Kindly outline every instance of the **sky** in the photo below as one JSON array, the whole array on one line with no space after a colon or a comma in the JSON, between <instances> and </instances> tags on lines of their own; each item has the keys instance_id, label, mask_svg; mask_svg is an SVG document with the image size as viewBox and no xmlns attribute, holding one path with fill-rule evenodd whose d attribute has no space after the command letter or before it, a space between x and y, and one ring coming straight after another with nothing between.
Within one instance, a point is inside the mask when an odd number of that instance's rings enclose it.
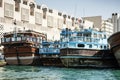
<instances>
[{"instance_id":1,"label":"sky","mask_svg":"<svg viewBox=\"0 0 120 80\"><path fill-rule=\"evenodd\" d=\"M37 4L41 5L43 4L47 5L48 8L57 10L64 13L77 17L82 17L97 16L102 16L103 19L111 18L112 17L112 13L120 13L120 0L35 0Z\"/></svg>"}]
</instances>

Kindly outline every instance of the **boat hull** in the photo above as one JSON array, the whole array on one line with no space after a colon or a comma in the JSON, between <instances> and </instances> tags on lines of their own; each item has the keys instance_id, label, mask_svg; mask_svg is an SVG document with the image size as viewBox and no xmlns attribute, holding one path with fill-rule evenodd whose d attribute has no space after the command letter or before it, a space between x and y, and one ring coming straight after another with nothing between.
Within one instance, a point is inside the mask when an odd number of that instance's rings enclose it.
<instances>
[{"instance_id":1,"label":"boat hull","mask_svg":"<svg viewBox=\"0 0 120 80\"><path fill-rule=\"evenodd\" d=\"M5 59L8 65L38 65L41 63L37 61L40 61L39 55L34 52L36 52L36 48L32 47L26 47L22 46L24 47L12 47L12 49L10 48L5 48L4 51L5 55L4 53Z\"/></svg>"},{"instance_id":2,"label":"boat hull","mask_svg":"<svg viewBox=\"0 0 120 80\"><path fill-rule=\"evenodd\" d=\"M117 32L115 33L108 38L108 43L110 44L111 50L114 54L116 59L117 59L117 61L120 67L120 38L119 40L120 36L120 32Z\"/></svg>"},{"instance_id":3,"label":"boat hull","mask_svg":"<svg viewBox=\"0 0 120 80\"><path fill-rule=\"evenodd\" d=\"M116 67L119 66L115 64L116 62L115 57L114 59L114 55L107 50L105 52L105 50L103 51L95 50L81 49L77 49L68 48L64 49L61 49L61 58L60 56L62 63L63 63L65 67L101 67L105 68L108 67L106 68L111 67Z\"/></svg>"}]
</instances>

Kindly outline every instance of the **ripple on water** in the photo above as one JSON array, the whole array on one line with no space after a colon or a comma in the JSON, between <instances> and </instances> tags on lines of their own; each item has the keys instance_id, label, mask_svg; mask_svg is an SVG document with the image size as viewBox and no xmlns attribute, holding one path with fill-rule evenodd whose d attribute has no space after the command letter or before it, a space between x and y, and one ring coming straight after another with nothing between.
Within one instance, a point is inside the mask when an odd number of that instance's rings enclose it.
<instances>
[{"instance_id":1,"label":"ripple on water","mask_svg":"<svg viewBox=\"0 0 120 80\"><path fill-rule=\"evenodd\" d=\"M48 67L42 67L26 66L6 66L4 67L0 67L0 80L120 80L120 70L104 69L99 70L101 69L96 70L98 69L78 69L68 68L64 68Z\"/></svg>"}]
</instances>

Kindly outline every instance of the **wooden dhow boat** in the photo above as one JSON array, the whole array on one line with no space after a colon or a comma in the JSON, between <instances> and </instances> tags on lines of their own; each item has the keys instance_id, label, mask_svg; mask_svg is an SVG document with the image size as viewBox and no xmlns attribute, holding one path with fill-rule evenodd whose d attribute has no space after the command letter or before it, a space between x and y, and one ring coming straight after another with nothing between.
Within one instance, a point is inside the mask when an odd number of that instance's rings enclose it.
<instances>
[{"instance_id":1,"label":"wooden dhow boat","mask_svg":"<svg viewBox=\"0 0 120 80\"><path fill-rule=\"evenodd\" d=\"M63 66L70 67L114 67L116 66L116 62L112 53L110 52L109 47L107 41L107 37L105 33L105 32L94 30L96 29L84 29L77 31L72 30L68 29L64 29L64 31L63 29L60 35L61 46L60 53L60 58L62 62L65 65Z\"/></svg>"},{"instance_id":2,"label":"wooden dhow boat","mask_svg":"<svg viewBox=\"0 0 120 80\"><path fill-rule=\"evenodd\" d=\"M24 30L22 31L17 31L16 33L16 31L4 33L4 37L1 39L1 43L4 47L4 50L3 50L6 62L8 63L6 64L13 65L36 65L40 64L40 60L38 60L39 58L38 49L42 41L42 40L46 40L46 34L41 33L31 30Z\"/></svg>"}]
</instances>

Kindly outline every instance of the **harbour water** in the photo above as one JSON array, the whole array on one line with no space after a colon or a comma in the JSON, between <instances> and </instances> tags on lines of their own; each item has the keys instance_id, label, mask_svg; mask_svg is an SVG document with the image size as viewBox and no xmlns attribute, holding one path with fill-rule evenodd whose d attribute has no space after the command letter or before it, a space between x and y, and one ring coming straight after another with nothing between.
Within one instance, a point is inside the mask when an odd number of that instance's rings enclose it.
<instances>
[{"instance_id":1,"label":"harbour water","mask_svg":"<svg viewBox=\"0 0 120 80\"><path fill-rule=\"evenodd\" d=\"M3 66L5 67L0 67L0 80L120 80L120 70L116 69L80 69L70 68L66 68L50 67L42 67L36 66L38 67L34 66Z\"/></svg>"}]
</instances>

